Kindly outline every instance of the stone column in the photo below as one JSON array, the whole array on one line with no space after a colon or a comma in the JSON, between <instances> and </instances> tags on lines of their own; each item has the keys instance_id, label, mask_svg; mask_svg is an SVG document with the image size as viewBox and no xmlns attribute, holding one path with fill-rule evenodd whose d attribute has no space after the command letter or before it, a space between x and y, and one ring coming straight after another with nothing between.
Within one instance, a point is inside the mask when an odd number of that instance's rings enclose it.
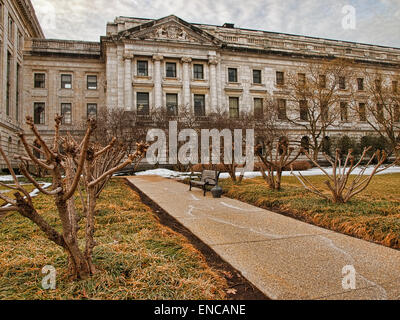
<instances>
[{"instance_id":1,"label":"stone column","mask_svg":"<svg viewBox=\"0 0 400 320\"><path fill-rule=\"evenodd\" d=\"M209 57L210 75L210 90L211 106L210 111L215 113L218 107L217 86L217 70L218 60L216 56L211 56Z\"/></svg>"},{"instance_id":2,"label":"stone column","mask_svg":"<svg viewBox=\"0 0 400 320\"><path fill-rule=\"evenodd\" d=\"M186 109L191 110L191 104L190 85L190 79L191 81L190 73L190 64L192 61L192 59L188 57L182 57L181 61L183 65L183 105Z\"/></svg>"},{"instance_id":3,"label":"stone column","mask_svg":"<svg viewBox=\"0 0 400 320\"><path fill-rule=\"evenodd\" d=\"M123 57L125 66L124 77L124 94L125 110L130 111L134 110L133 109L133 96L132 75L132 61L134 57L133 53L129 53L126 52Z\"/></svg>"},{"instance_id":4,"label":"stone column","mask_svg":"<svg viewBox=\"0 0 400 320\"><path fill-rule=\"evenodd\" d=\"M162 99L162 78L161 61L163 60L163 56L161 55L155 55L153 56L154 66L154 107L156 108L160 108L163 106Z\"/></svg>"}]
</instances>

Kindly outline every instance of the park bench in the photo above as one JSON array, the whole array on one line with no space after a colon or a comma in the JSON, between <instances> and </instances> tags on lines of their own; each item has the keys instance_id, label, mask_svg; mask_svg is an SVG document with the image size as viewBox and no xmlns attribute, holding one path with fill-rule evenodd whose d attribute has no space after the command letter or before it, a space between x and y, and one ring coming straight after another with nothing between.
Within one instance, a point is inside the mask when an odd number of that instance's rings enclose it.
<instances>
[{"instance_id":1,"label":"park bench","mask_svg":"<svg viewBox=\"0 0 400 320\"><path fill-rule=\"evenodd\" d=\"M191 191L193 187L201 188L204 192L204 196L206 196L207 188L209 186L217 186L219 178L220 172L212 170L203 170L201 176L200 181L196 180L193 180L192 177L193 173L191 174L190 179L190 190L188 191Z\"/></svg>"}]
</instances>

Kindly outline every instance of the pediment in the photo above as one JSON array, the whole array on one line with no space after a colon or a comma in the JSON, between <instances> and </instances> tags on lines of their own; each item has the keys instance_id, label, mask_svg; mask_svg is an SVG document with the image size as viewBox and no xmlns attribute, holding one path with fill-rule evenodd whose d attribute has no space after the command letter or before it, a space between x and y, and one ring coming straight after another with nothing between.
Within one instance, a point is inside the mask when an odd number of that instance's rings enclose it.
<instances>
[{"instance_id":1,"label":"pediment","mask_svg":"<svg viewBox=\"0 0 400 320\"><path fill-rule=\"evenodd\" d=\"M143 40L162 41L182 43L201 44L201 45L220 46L222 41L201 29L174 16L168 16L168 17L157 20L120 32L119 36L119 40Z\"/></svg>"}]
</instances>

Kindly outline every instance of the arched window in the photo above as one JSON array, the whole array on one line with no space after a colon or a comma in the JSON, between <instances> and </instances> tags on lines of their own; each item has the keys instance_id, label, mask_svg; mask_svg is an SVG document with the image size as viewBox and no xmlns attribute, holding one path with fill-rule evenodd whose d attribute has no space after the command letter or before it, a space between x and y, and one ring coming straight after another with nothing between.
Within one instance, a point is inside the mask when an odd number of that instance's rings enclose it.
<instances>
[{"instance_id":1,"label":"arched window","mask_svg":"<svg viewBox=\"0 0 400 320\"><path fill-rule=\"evenodd\" d=\"M309 137L305 136L301 139L301 147L307 152L309 152L310 146L310 141Z\"/></svg>"},{"instance_id":2,"label":"arched window","mask_svg":"<svg viewBox=\"0 0 400 320\"><path fill-rule=\"evenodd\" d=\"M279 154L282 155L285 151L286 148L286 152L289 146L289 139L287 137L284 136L280 137L279 142Z\"/></svg>"},{"instance_id":3,"label":"arched window","mask_svg":"<svg viewBox=\"0 0 400 320\"><path fill-rule=\"evenodd\" d=\"M322 152L328 154L326 155L331 155L331 139L327 136L323 138L322 145Z\"/></svg>"}]
</instances>

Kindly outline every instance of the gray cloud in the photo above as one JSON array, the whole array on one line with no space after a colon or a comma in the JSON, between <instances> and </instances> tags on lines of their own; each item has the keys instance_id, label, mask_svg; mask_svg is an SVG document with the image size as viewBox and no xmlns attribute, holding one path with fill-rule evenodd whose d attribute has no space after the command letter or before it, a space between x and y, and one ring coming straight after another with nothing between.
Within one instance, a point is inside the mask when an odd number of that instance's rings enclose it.
<instances>
[{"instance_id":1,"label":"gray cloud","mask_svg":"<svg viewBox=\"0 0 400 320\"><path fill-rule=\"evenodd\" d=\"M335 39L390 46L400 47L400 0L340 0L336 1L324 0L217 0L122 0L118 1L102 0L71 0L67 1L55 0L31 0L34 6L47 38L55 38L98 41L100 36L105 34L106 23L118 16L130 16L152 18L160 18L170 14L174 14L189 22L205 23L221 25L225 22L234 22L238 27ZM343 30L341 22L343 18L342 7L348 4L352 5L356 8L357 26L356 30Z\"/></svg>"}]
</instances>

